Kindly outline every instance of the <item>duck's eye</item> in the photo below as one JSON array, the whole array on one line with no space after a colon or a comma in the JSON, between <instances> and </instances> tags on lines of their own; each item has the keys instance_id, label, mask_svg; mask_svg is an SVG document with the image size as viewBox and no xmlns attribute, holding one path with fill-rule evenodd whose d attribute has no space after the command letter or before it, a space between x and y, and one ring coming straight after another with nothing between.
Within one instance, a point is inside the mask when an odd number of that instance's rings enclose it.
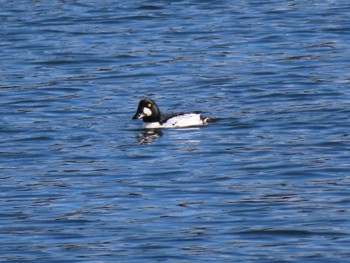
<instances>
[{"instance_id":1,"label":"duck's eye","mask_svg":"<svg viewBox=\"0 0 350 263\"><path fill-rule=\"evenodd\" d=\"M146 107L151 108L152 106L152 104L150 103L146 105L148 106Z\"/></svg>"}]
</instances>

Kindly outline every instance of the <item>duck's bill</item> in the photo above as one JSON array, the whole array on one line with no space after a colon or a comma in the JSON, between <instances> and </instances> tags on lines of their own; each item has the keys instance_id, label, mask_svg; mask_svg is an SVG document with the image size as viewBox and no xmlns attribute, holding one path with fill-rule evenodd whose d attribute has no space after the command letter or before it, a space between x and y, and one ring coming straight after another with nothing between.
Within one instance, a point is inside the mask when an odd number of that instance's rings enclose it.
<instances>
[{"instance_id":1,"label":"duck's bill","mask_svg":"<svg viewBox=\"0 0 350 263\"><path fill-rule=\"evenodd\" d=\"M134 119L142 119L145 115L142 113L137 113L131 118Z\"/></svg>"}]
</instances>

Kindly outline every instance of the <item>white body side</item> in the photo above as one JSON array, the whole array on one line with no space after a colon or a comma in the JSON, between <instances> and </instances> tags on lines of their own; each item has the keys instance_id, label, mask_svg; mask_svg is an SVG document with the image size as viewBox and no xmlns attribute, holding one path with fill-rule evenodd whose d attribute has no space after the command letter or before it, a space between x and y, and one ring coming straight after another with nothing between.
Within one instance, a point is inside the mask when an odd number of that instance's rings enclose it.
<instances>
[{"instance_id":1,"label":"white body side","mask_svg":"<svg viewBox=\"0 0 350 263\"><path fill-rule=\"evenodd\" d=\"M201 119L201 115L199 114L193 113L189 113L187 114L186 114L175 116L167 120L165 123L161 124L158 122L145 123L143 124L143 128L171 128L177 128L194 126L198 126L207 124L206 119L204 120Z\"/></svg>"}]
</instances>

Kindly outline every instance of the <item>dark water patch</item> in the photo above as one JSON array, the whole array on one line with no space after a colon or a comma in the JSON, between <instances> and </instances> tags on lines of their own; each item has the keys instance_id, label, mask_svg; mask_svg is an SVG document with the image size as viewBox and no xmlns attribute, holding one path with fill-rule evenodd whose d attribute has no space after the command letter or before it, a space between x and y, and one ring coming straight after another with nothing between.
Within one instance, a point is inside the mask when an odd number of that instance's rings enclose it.
<instances>
[{"instance_id":1,"label":"dark water patch","mask_svg":"<svg viewBox=\"0 0 350 263\"><path fill-rule=\"evenodd\" d=\"M143 5L139 7L139 9L144 10L163 10L164 8L160 6L152 5Z\"/></svg>"},{"instance_id":2,"label":"dark water patch","mask_svg":"<svg viewBox=\"0 0 350 263\"><path fill-rule=\"evenodd\" d=\"M321 236L335 236L339 237L348 235L346 233L330 232L319 232L315 231L313 232L305 230L285 229L251 229L249 230L237 233L238 234L254 235L259 236L268 235L272 236L275 235L280 236L291 237L295 236L297 237L304 236L304 237L308 236L312 236L316 235Z\"/></svg>"}]
</instances>

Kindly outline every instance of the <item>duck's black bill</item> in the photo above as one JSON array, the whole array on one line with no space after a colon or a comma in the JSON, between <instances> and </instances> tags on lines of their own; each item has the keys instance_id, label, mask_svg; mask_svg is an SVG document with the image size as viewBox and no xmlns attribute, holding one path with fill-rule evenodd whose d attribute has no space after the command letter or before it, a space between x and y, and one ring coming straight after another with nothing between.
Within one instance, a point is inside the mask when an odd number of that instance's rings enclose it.
<instances>
[{"instance_id":1,"label":"duck's black bill","mask_svg":"<svg viewBox=\"0 0 350 263\"><path fill-rule=\"evenodd\" d=\"M140 113L136 113L132 118L133 119L141 119L143 116L144 115Z\"/></svg>"}]
</instances>

